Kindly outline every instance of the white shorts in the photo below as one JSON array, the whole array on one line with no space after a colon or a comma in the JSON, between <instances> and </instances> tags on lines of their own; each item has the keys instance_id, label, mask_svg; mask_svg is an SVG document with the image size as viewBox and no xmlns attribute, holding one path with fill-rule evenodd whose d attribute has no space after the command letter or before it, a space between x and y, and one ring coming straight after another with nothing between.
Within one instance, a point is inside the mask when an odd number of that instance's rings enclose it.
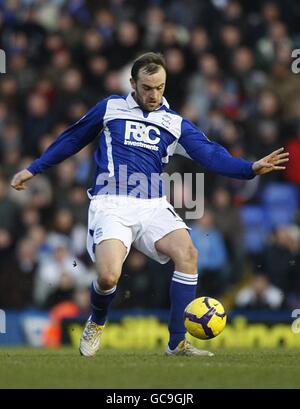
<instances>
[{"instance_id":1,"label":"white shorts","mask_svg":"<svg viewBox=\"0 0 300 409\"><path fill-rule=\"evenodd\" d=\"M143 199L125 196L99 196L92 197L89 209L88 222L87 249L92 260L95 262L95 246L105 240L112 239L118 239L122 241L127 249L127 256L132 245L138 250L146 255L162 264L167 263L170 258L156 250L155 243L167 234L175 230L184 228L190 230L182 219L176 213L172 205L167 201L166 197L151 199Z\"/></svg>"}]
</instances>

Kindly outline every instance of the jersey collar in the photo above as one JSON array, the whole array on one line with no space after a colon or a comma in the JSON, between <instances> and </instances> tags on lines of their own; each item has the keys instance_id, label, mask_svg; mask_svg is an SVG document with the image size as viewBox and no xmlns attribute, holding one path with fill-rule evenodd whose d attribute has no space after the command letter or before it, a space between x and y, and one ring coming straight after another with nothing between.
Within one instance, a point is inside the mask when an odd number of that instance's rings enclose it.
<instances>
[{"instance_id":1,"label":"jersey collar","mask_svg":"<svg viewBox=\"0 0 300 409\"><path fill-rule=\"evenodd\" d=\"M130 109L136 108L140 108L140 107L133 97L132 93L129 93L127 97L126 98L127 103ZM163 107L169 108L169 104L166 99L165 97L162 97L161 105L154 111L156 111L160 110Z\"/></svg>"}]
</instances>

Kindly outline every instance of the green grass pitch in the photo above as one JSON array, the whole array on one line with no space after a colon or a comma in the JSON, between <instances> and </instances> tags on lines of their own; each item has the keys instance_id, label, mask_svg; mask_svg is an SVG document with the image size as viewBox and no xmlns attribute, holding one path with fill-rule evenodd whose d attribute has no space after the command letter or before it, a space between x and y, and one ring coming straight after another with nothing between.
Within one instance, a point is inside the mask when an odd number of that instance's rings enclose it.
<instances>
[{"instance_id":1,"label":"green grass pitch","mask_svg":"<svg viewBox=\"0 0 300 409\"><path fill-rule=\"evenodd\" d=\"M79 356L77 350L70 348L63 348L55 350L20 348L0 348L0 388L98 388L102 389L125 388L182 388L186 389L193 388L197 389L206 388L300 388L300 349L264 349L217 350L214 357L165 357L161 351L121 350L102 349L94 358L86 358Z\"/></svg>"}]
</instances>

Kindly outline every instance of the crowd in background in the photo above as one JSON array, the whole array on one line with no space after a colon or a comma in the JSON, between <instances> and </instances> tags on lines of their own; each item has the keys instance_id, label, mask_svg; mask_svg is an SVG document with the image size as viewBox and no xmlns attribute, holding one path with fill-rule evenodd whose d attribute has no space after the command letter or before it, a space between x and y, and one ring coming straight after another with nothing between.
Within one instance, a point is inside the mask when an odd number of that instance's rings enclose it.
<instances>
[{"instance_id":1,"label":"crowd in background","mask_svg":"<svg viewBox=\"0 0 300 409\"><path fill-rule=\"evenodd\" d=\"M7 74L0 74L0 308L15 309L34 307L49 309L63 301L73 300L84 310L88 304L88 287L95 274L94 267L87 255L85 244L89 201L85 192L92 184L94 168L92 144L54 168L32 179L25 191L17 192L10 189L9 182L14 173L24 168L44 151L67 126L76 121L97 101L111 94L126 95L130 90L130 68L134 58L147 51L160 51L165 56L168 74L165 95L172 108L193 121L213 140L225 146L233 155L255 160L284 145L290 152L290 162L286 171L246 181L230 179L209 173L205 173L205 216L192 223L192 238L199 251L199 294L229 299L232 306L251 308L294 308L300 305L300 75L292 72L292 50L300 47L300 3L296 0L275 1L201 0L0 0L0 48L6 51ZM171 262L163 267L134 250L127 257L114 308L168 308L168 289L173 267ZM201 167L186 158L175 156L168 167L169 172L202 172ZM173 194L185 195L183 190Z\"/></svg>"}]
</instances>

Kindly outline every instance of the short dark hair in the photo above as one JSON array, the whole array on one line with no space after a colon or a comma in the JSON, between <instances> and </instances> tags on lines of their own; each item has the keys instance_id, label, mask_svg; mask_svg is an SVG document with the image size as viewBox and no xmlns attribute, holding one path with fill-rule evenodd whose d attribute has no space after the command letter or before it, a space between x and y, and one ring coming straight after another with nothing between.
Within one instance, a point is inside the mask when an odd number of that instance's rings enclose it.
<instances>
[{"instance_id":1,"label":"short dark hair","mask_svg":"<svg viewBox=\"0 0 300 409\"><path fill-rule=\"evenodd\" d=\"M158 72L159 68L163 67L166 72L166 64L163 55L159 53L149 52L142 55L135 60L132 67L131 72L131 77L136 81L138 78L138 74L141 69L142 69L148 74L153 74L157 72Z\"/></svg>"}]
</instances>

